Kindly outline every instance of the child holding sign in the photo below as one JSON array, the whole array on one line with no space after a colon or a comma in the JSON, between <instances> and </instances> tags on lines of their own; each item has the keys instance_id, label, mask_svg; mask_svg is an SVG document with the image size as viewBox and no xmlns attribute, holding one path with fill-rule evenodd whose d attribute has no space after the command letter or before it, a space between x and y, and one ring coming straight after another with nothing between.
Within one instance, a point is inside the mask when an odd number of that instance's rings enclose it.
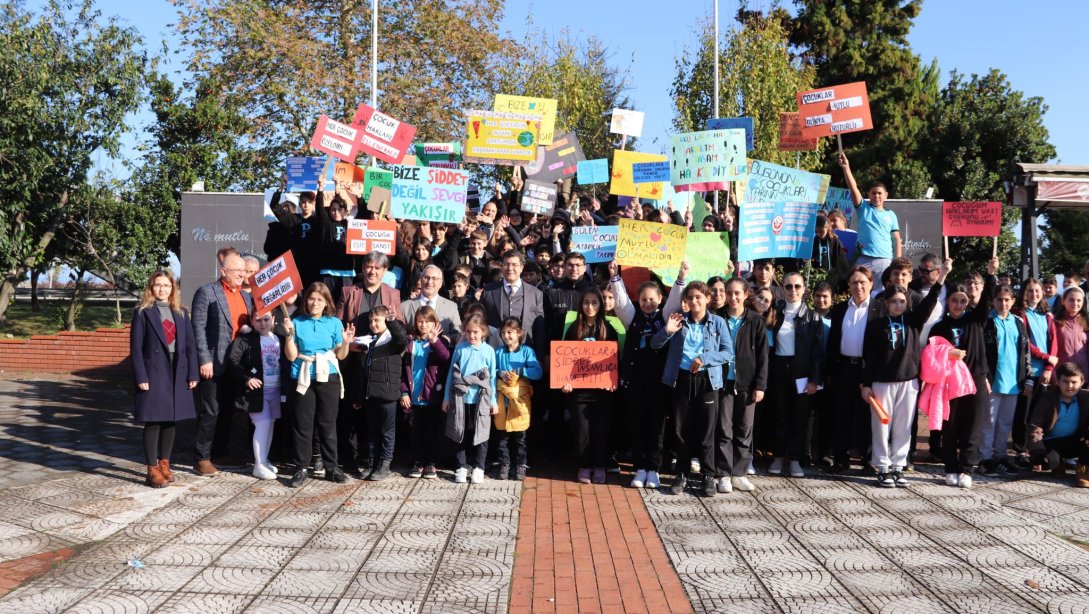
<instances>
[{"instance_id":1,"label":"child holding sign","mask_svg":"<svg viewBox=\"0 0 1089 614\"><path fill-rule=\"evenodd\" d=\"M855 206L858 211L858 233L856 249L859 254L855 264L868 267L872 272L875 279L879 279L893 258L901 258L901 236L897 218L895 213L884 208L884 203L889 195L884 184L878 181L871 182L868 188L868 199L864 199L852 174L846 154L840 153L838 161L843 171Z\"/></svg>"}]
</instances>

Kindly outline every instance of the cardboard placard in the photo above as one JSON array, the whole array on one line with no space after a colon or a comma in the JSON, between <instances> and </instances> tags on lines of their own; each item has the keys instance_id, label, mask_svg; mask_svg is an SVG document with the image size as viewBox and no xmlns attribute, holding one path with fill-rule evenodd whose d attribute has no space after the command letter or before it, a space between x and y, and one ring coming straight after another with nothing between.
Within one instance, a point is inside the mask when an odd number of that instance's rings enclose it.
<instances>
[{"instance_id":1,"label":"cardboard placard","mask_svg":"<svg viewBox=\"0 0 1089 614\"><path fill-rule=\"evenodd\" d=\"M739 214L738 259L742 261L772 258L811 258L813 249L817 204L801 202L776 202L774 203L746 203L741 205Z\"/></svg>"},{"instance_id":2,"label":"cardboard placard","mask_svg":"<svg viewBox=\"0 0 1089 614\"><path fill-rule=\"evenodd\" d=\"M754 149L754 118L744 117L736 118L714 118L706 120L705 125L705 130L741 129L745 129L745 143L746 151L750 151Z\"/></svg>"},{"instance_id":3,"label":"cardboard placard","mask_svg":"<svg viewBox=\"0 0 1089 614\"><path fill-rule=\"evenodd\" d=\"M730 181L743 177L746 172L745 133L742 128L704 131L678 134L671 138L670 166L671 170L670 180L675 191L702 191L727 189Z\"/></svg>"},{"instance_id":4,"label":"cardboard placard","mask_svg":"<svg viewBox=\"0 0 1089 614\"><path fill-rule=\"evenodd\" d=\"M571 229L570 251L583 254L587 264L592 264L612 261L615 257L619 226L576 226Z\"/></svg>"},{"instance_id":5,"label":"cardboard placard","mask_svg":"<svg viewBox=\"0 0 1089 614\"><path fill-rule=\"evenodd\" d=\"M369 167L365 170L364 177L364 183L363 196L365 200L370 201L373 188L383 188L387 190L392 189L393 179L393 173L389 171L376 167Z\"/></svg>"},{"instance_id":6,"label":"cardboard placard","mask_svg":"<svg viewBox=\"0 0 1089 614\"><path fill-rule=\"evenodd\" d=\"M816 138L873 129L865 81L852 83L798 92L796 96L802 123L802 135L807 138Z\"/></svg>"},{"instance_id":7,"label":"cardboard placard","mask_svg":"<svg viewBox=\"0 0 1089 614\"><path fill-rule=\"evenodd\" d=\"M570 384L573 389L615 389L619 383L618 358L618 344L614 341L552 341L550 347L550 387L558 389Z\"/></svg>"},{"instance_id":8,"label":"cardboard placard","mask_svg":"<svg viewBox=\"0 0 1089 614\"><path fill-rule=\"evenodd\" d=\"M356 255L363 255L373 252L377 252L393 256L396 252L397 222L390 220L378 220L350 219L348 223L346 239L346 253Z\"/></svg>"},{"instance_id":9,"label":"cardboard placard","mask_svg":"<svg viewBox=\"0 0 1089 614\"><path fill-rule=\"evenodd\" d=\"M608 159L583 160L577 163L577 180L580 185L586 185L609 182Z\"/></svg>"},{"instance_id":10,"label":"cardboard placard","mask_svg":"<svg viewBox=\"0 0 1089 614\"><path fill-rule=\"evenodd\" d=\"M299 273L291 251L287 251L254 274L249 280L255 305L256 315L260 317L268 313L274 308L285 301L292 295L303 291L301 277Z\"/></svg>"},{"instance_id":11,"label":"cardboard placard","mask_svg":"<svg viewBox=\"0 0 1089 614\"><path fill-rule=\"evenodd\" d=\"M995 237L1001 235L1002 202L950 202L946 201L942 206L942 231L944 236Z\"/></svg>"},{"instance_id":12,"label":"cardboard placard","mask_svg":"<svg viewBox=\"0 0 1089 614\"><path fill-rule=\"evenodd\" d=\"M400 164L411 145L416 132L416 127L380 112L364 103L360 103L353 118L353 126L360 130L359 147L362 152L392 164Z\"/></svg>"},{"instance_id":13,"label":"cardboard placard","mask_svg":"<svg viewBox=\"0 0 1089 614\"><path fill-rule=\"evenodd\" d=\"M346 200L350 208L358 208L358 200L362 197L364 190L365 170L347 162L337 162L334 166L334 179L336 186L336 194L340 195L342 199Z\"/></svg>"},{"instance_id":14,"label":"cardboard placard","mask_svg":"<svg viewBox=\"0 0 1089 614\"><path fill-rule=\"evenodd\" d=\"M437 222L459 224L464 218L469 173L463 170L428 168L424 167L397 165L393 167L393 186L391 192L391 216L398 219L424 220Z\"/></svg>"},{"instance_id":15,"label":"cardboard placard","mask_svg":"<svg viewBox=\"0 0 1089 614\"><path fill-rule=\"evenodd\" d=\"M827 189L825 201L820 208L823 211L830 212L834 210L839 210L845 215L848 227L850 227L855 209L850 190L846 188L830 187Z\"/></svg>"},{"instance_id":16,"label":"cardboard placard","mask_svg":"<svg viewBox=\"0 0 1089 614\"><path fill-rule=\"evenodd\" d=\"M533 213L543 215L550 215L555 208L558 198L558 190L556 184L538 181L534 179L527 179L524 184L521 205L522 213Z\"/></svg>"},{"instance_id":17,"label":"cardboard placard","mask_svg":"<svg viewBox=\"0 0 1089 614\"><path fill-rule=\"evenodd\" d=\"M799 112L780 112L779 151L815 151L818 147L818 139L804 137L803 132L804 123Z\"/></svg>"},{"instance_id":18,"label":"cardboard placard","mask_svg":"<svg viewBox=\"0 0 1089 614\"><path fill-rule=\"evenodd\" d=\"M321 115L318 124L310 144L313 149L326 153L340 160L348 162L354 162L358 154L359 148L360 129L331 119L325 115Z\"/></svg>"},{"instance_id":19,"label":"cardboard placard","mask_svg":"<svg viewBox=\"0 0 1089 614\"><path fill-rule=\"evenodd\" d=\"M688 263L690 268L685 279L689 281L705 281L714 276L725 276L727 264L730 260L730 252L729 235L725 232L690 232L687 239L685 259ZM654 273L658 275L666 286L672 286L675 282L679 269L675 267L654 268Z\"/></svg>"},{"instance_id":20,"label":"cardboard placard","mask_svg":"<svg viewBox=\"0 0 1089 614\"><path fill-rule=\"evenodd\" d=\"M526 167L527 176L540 182L553 183L558 180L571 178L576 175L578 164L585 159L580 143L573 132L567 132L556 136L550 145L543 145L538 148L538 154L535 160Z\"/></svg>"},{"instance_id":21,"label":"cardboard placard","mask_svg":"<svg viewBox=\"0 0 1089 614\"><path fill-rule=\"evenodd\" d=\"M554 132L558 102L554 99L498 94L495 99L493 110L499 112L534 114L540 115L541 119L539 137L539 145L551 145L554 141Z\"/></svg>"},{"instance_id":22,"label":"cardboard placard","mask_svg":"<svg viewBox=\"0 0 1089 614\"><path fill-rule=\"evenodd\" d=\"M748 175L749 179L742 202L810 202L820 204L824 202L831 179L829 175L813 173L758 160L752 160Z\"/></svg>"},{"instance_id":23,"label":"cardboard placard","mask_svg":"<svg viewBox=\"0 0 1089 614\"><path fill-rule=\"evenodd\" d=\"M610 125L610 133L636 137L640 137L642 132L644 121L644 112L614 108L612 114Z\"/></svg>"},{"instance_id":24,"label":"cardboard placard","mask_svg":"<svg viewBox=\"0 0 1089 614\"><path fill-rule=\"evenodd\" d=\"M463 150L461 142L451 142L447 143L418 143L413 147L416 153L417 165L438 168L459 168L462 158Z\"/></svg>"},{"instance_id":25,"label":"cardboard placard","mask_svg":"<svg viewBox=\"0 0 1089 614\"><path fill-rule=\"evenodd\" d=\"M388 213L390 209L390 204L392 197L392 192L391 188L385 188L376 186L372 188L370 196L366 201L367 205L367 210L371 211L377 214ZM391 183L392 181L392 173L391 175Z\"/></svg>"},{"instance_id":26,"label":"cardboard placard","mask_svg":"<svg viewBox=\"0 0 1089 614\"><path fill-rule=\"evenodd\" d=\"M285 174L287 179L285 188L286 192L297 192L317 189L320 175L326 165L326 158L321 156L308 156L304 157L286 157Z\"/></svg>"},{"instance_id":27,"label":"cardboard placard","mask_svg":"<svg viewBox=\"0 0 1089 614\"><path fill-rule=\"evenodd\" d=\"M474 110L466 111L466 130L467 138L465 154L465 161L487 164L511 166L523 166L533 161L537 155L538 138L541 121L539 114L524 114Z\"/></svg>"},{"instance_id":28,"label":"cardboard placard","mask_svg":"<svg viewBox=\"0 0 1089 614\"><path fill-rule=\"evenodd\" d=\"M666 156L627 150L615 150L611 172L610 193L615 195L648 198L654 200L659 199L664 192L664 187L662 182L647 183L638 185L633 182L632 164L643 162L662 162L667 161Z\"/></svg>"},{"instance_id":29,"label":"cardboard placard","mask_svg":"<svg viewBox=\"0 0 1089 614\"><path fill-rule=\"evenodd\" d=\"M657 182L668 182L670 179L670 164L667 160L666 162L643 162L632 164L632 179L633 183L637 184Z\"/></svg>"},{"instance_id":30,"label":"cardboard placard","mask_svg":"<svg viewBox=\"0 0 1089 614\"><path fill-rule=\"evenodd\" d=\"M660 268L679 267L684 258L688 232L685 227L672 224L640 221L623 218L619 221L616 256L615 260L620 265L641 266L653 269Z\"/></svg>"}]
</instances>

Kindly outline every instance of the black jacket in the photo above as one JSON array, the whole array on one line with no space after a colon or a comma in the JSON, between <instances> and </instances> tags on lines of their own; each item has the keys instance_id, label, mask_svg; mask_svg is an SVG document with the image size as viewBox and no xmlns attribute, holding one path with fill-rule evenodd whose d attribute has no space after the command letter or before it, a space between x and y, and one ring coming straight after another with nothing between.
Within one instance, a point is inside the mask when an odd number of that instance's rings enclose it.
<instances>
[{"instance_id":1,"label":"black jacket","mask_svg":"<svg viewBox=\"0 0 1089 614\"><path fill-rule=\"evenodd\" d=\"M280 203L282 194L279 189L271 197L270 208L277 217L277 220L269 223L267 232L263 247L268 260L274 259L291 249L291 239L294 225L297 221L297 217L282 210Z\"/></svg>"},{"instance_id":2,"label":"black jacket","mask_svg":"<svg viewBox=\"0 0 1089 614\"><path fill-rule=\"evenodd\" d=\"M241 411L251 413L260 413L263 408L263 387L250 391L245 383L250 379L255 377L264 381L260 336L255 330L240 335L233 341L228 351L226 373L233 388L235 401L234 406ZM281 395L291 397L287 393L294 381L290 377L290 362L286 360L283 351L285 337L281 334L273 332L280 342L280 385Z\"/></svg>"},{"instance_id":3,"label":"black jacket","mask_svg":"<svg viewBox=\"0 0 1089 614\"><path fill-rule=\"evenodd\" d=\"M836 370L836 364L842 357L840 349L843 331L843 321L848 309L849 302L854 299L849 299L833 306L829 312L829 318L831 322L828 335L828 342L826 348L826 360L825 371L831 378ZM867 323L885 317L887 313L886 305L881 301L871 297L867 317Z\"/></svg>"},{"instance_id":4,"label":"black jacket","mask_svg":"<svg viewBox=\"0 0 1089 614\"><path fill-rule=\"evenodd\" d=\"M803 302L794 319L794 358L791 363L791 373L786 374L792 382L800 378L808 378L817 383L822 382L824 355L824 329L821 317ZM786 302L776 301L776 324L773 331L776 339L783 323ZM769 350L770 355L775 355L774 350Z\"/></svg>"},{"instance_id":5,"label":"black jacket","mask_svg":"<svg viewBox=\"0 0 1089 614\"><path fill-rule=\"evenodd\" d=\"M563 330L567 312L576 309L579 295L585 289L593 286L593 281L585 276L574 282L565 278L550 288L544 289L544 306L545 318L549 340L559 340L563 338Z\"/></svg>"},{"instance_id":6,"label":"black jacket","mask_svg":"<svg viewBox=\"0 0 1089 614\"><path fill-rule=\"evenodd\" d=\"M767 341L767 329L763 318L754 311L746 309L742 317L742 321L735 334L734 343L735 356L734 361L735 378L732 390L741 405L748 405L752 403L753 393L758 390L762 391L767 389L769 347ZM724 366L723 379L727 390L732 383L728 380L728 366ZM725 308L717 314L729 323Z\"/></svg>"},{"instance_id":7,"label":"black jacket","mask_svg":"<svg viewBox=\"0 0 1089 614\"><path fill-rule=\"evenodd\" d=\"M978 305L965 313L958 319L954 319L947 313L931 329L930 334L939 336L951 342L956 348L966 351L965 362L974 377L984 377L989 373L984 336L983 325L989 318L990 306L995 290L995 281L993 277L985 276L984 288Z\"/></svg>"},{"instance_id":8,"label":"black jacket","mask_svg":"<svg viewBox=\"0 0 1089 614\"><path fill-rule=\"evenodd\" d=\"M637 309L628 328L619 369L622 387L627 388L636 382L659 383L664 370L667 353L665 347L655 350L651 344L651 338L665 325L661 309L648 316L641 309Z\"/></svg>"},{"instance_id":9,"label":"black jacket","mask_svg":"<svg viewBox=\"0 0 1089 614\"><path fill-rule=\"evenodd\" d=\"M871 386L875 382L901 382L917 379L920 371L921 352L919 336L935 305L941 292L942 284L935 284L915 309L905 312L898 319L888 316L868 321L864 337L863 350L864 365L862 379L862 385Z\"/></svg>"},{"instance_id":10,"label":"black jacket","mask_svg":"<svg viewBox=\"0 0 1089 614\"><path fill-rule=\"evenodd\" d=\"M403 324L395 320L388 320L387 325L391 338L388 343L376 346L374 340L366 348L361 360L353 362L357 371L355 379L358 383L351 397L354 401L361 402L368 400L387 401L397 401L401 393L402 355L407 345L407 334Z\"/></svg>"},{"instance_id":11,"label":"black jacket","mask_svg":"<svg viewBox=\"0 0 1089 614\"><path fill-rule=\"evenodd\" d=\"M1059 405L1061 398L1057 385L1052 385L1035 396L1030 407L1028 421L1028 430L1030 434L1035 427L1040 427L1047 434L1053 429L1058 418ZM1089 437L1089 390L1081 389L1077 393L1075 398L1079 408L1078 427L1074 434L1083 437Z\"/></svg>"},{"instance_id":12,"label":"black jacket","mask_svg":"<svg viewBox=\"0 0 1089 614\"><path fill-rule=\"evenodd\" d=\"M1015 323L1018 333L1016 364L1016 375L1019 391L1023 388L1025 384L1031 377L1031 358L1029 350L1029 336L1023 320L1012 312L1008 315ZM983 337L988 373L988 380L992 385L997 374L998 346L996 325L993 318L987 317L983 325Z\"/></svg>"}]
</instances>

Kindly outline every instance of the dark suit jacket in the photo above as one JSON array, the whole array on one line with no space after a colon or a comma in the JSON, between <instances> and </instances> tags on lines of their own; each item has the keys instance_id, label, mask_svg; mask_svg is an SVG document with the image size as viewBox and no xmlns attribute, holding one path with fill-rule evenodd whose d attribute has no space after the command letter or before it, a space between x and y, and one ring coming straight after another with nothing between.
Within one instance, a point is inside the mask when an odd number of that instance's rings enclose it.
<instances>
[{"instance_id":1,"label":"dark suit jacket","mask_svg":"<svg viewBox=\"0 0 1089 614\"><path fill-rule=\"evenodd\" d=\"M828 314L831 321L828 343L826 349L825 373L831 374L835 372L835 362L841 357L840 348L842 337L843 320L847 311L848 303L852 298L834 305ZM884 302L871 298L867 319L867 323L886 316L888 312Z\"/></svg>"},{"instance_id":2,"label":"dark suit jacket","mask_svg":"<svg viewBox=\"0 0 1089 614\"><path fill-rule=\"evenodd\" d=\"M456 304L452 301L441 296L436 296L433 307L439 319L444 334L451 338L459 336L461 332L461 318ZM414 320L416 312L421 306L421 299L419 298L406 301L401 304L401 311L407 329L414 330Z\"/></svg>"},{"instance_id":3,"label":"dark suit jacket","mask_svg":"<svg viewBox=\"0 0 1089 614\"><path fill-rule=\"evenodd\" d=\"M199 288L195 293L192 304L192 322L199 364L213 363L214 377L219 377L224 371L228 349L234 337L234 327L231 321L227 300L220 279ZM244 291L241 293L250 314L254 312L254 302L251 294Z\"/></svg>"},{"instance_id":4,"label":"dark suit jacket","mask_svg":"<svg viewBox=\"0 0 1089 614\"><path fill-rule=\"evenodd\" d=\"M523 293L522 310L521 314L510 314L521 319L524 334L523 343L533 348L539 358L548 355L548 335L545 321L544 300L544 295L542 291L535 287L523 282L519 291ZM506 292L502 281L486 286L482 295L482 301L489 325L498 328L502 327L501 306L506 299Z\"/></svg>"}]
</instances>

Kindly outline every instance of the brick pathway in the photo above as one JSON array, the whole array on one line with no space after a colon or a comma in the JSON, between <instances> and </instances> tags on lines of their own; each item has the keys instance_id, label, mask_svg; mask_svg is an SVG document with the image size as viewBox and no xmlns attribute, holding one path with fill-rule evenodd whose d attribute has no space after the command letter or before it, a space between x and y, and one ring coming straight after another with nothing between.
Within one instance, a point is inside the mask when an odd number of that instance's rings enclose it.
<instances>
[{"instance_id":1,"label":"brick pathway","mask_svg":"<svg viewBox=\"0 0 1089 614\"><path fill-rule=\"evenodd\" d=\"M608 485L580 485L572 480L572 471L556 470L527 480L523 491L510 611L514 614L528 612L691 612L692 608L637 490L619 487L616 475L610 475Z\"/></svg>"}]
</instances>

